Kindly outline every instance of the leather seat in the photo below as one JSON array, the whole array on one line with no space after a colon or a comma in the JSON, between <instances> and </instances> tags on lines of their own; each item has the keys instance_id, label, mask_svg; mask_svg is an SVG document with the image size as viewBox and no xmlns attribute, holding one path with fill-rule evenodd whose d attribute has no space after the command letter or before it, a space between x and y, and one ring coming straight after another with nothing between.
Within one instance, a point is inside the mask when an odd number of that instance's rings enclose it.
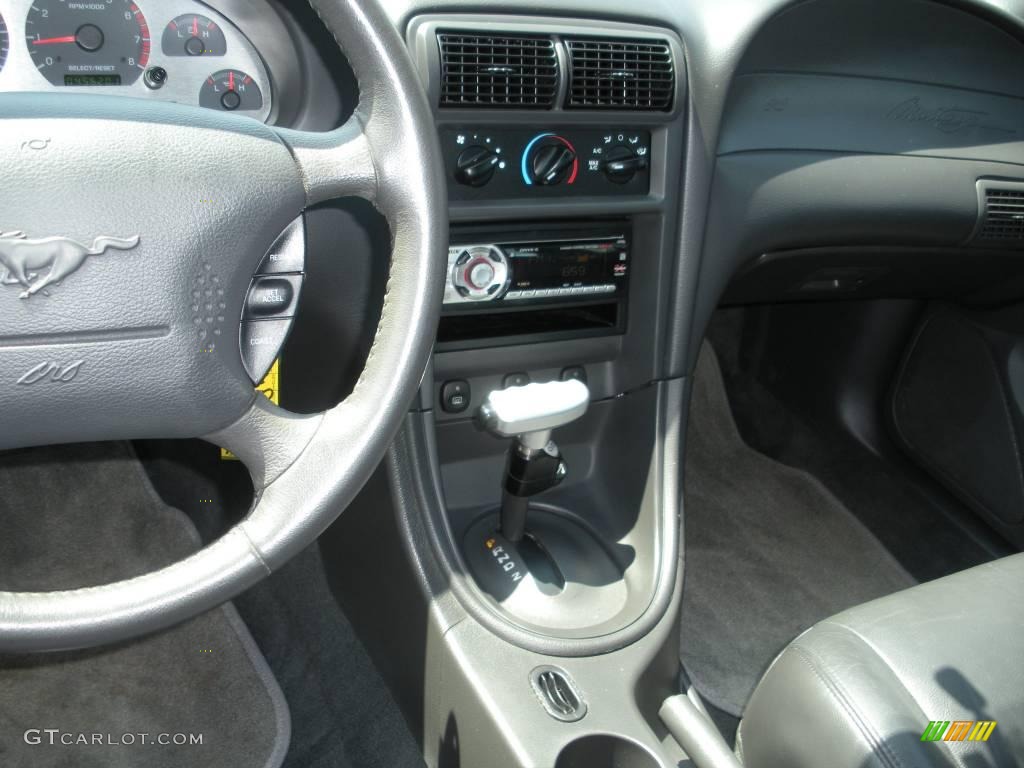
<instances>
[{"instance_id":1,"label":"leather seat","mask_svg":"<svg viewBox=\"0 0 1024 768\"><path fill-rule=\"evenodd\" d=\"M746 768L983 768L991 766L1024 768L1024 554L999 560L850 609L820 623L797 638L777 658L757 686L747 706L737 736L737 752ZM947 735L971 736L975 726L953 726L954 721L997 721L988 741L945 740ZM930 721L950 721L941 741L921 741Z\"/></svg>"}]
</instances>

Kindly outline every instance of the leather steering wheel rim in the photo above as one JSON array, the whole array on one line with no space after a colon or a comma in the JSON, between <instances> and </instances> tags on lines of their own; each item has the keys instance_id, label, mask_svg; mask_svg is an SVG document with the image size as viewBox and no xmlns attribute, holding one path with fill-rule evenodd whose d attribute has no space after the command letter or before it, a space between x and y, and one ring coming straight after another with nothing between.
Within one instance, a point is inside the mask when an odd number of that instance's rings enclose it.
<instances>
[{"instance_id":1,"label":"leather steering wheel rim","mask_svg":"<svg viewBox=\"0 0 1024 768\"><path fill-rule=\"evenodd\" d=\"M267 195L278 195L281 222L316 202L346 196L366 197L385 217L392 231L392 256L382 313L367 362L353 393L333 409L310 417L288 414L248 390L244 407L224 424L183 401L123 429L90 419L69 426L47 421L47 442L153 436L201 436L235 452L252 473L257 498L248 516L219 539L189 557L160 570L117 583L59 592L0 592L0 652L78 649L122 640L168 627L225 602L266 576L315 540L352 500L382 458L418 388L431 351L441 303L447 244L446 196L441 156L430 110L402 40L377 0L309 0L349 61L359 83L360 102L353 116L339 129L322 135L266 127L236 116L224 117L177 105L122 105L135 100L89 96L57 103L43 95L1 96L11 139L47 132L73 145L76 131L87 135L99 116L110 134L129 130L132 138L119 151L131 153L139 135L205 147L229 140L237 147L259 149L260 179L251 168L244 199L224 183L225 205L258 204ZM223 372L225 392L242 392L238 364L226 351L216 363L184 356L182 366ZM88 379L82 388L101 387L133 404L145 374L134 368L131 376ZM50 166L22 170L23 156L0 147L0 168L24 180L23 194ZM50 309L73 292L70 284L60 297L15 303L12 312L38 315L23 322L44 322ZM224 268L226 286L243 285L253 263L243 253ZM91 347L74 347L76 354L99 365L107 342L97 330ZM40 338L33 353L75 343L55 331ZM166 346L179 337L178 315L171 311ZM118 339L118 344L133 342L133 356L147 354L139 339ZM228 212L198 235L209 236L227 221ZM160 425L183 424L175 434L153 434ZM23 433L0 447L34 444ZM141 243L156 252L155 235L143 234ZM180 270L169 259L166 274L172 283ZM275 230L268 223L258 242L270 241ZM66 312L51 323L53 329L66 327ZM229 296L229 312L242 298Z\"/></svg>"}]
</instances>

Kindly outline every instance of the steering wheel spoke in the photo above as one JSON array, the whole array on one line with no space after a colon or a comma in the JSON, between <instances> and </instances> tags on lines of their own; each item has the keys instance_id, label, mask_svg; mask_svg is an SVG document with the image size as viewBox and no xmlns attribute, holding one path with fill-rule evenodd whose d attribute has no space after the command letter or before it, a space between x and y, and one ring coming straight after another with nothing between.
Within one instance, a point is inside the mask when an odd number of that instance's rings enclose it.
<instances>
[{"instance_id":1,"label":"steering wheel spoke","mask_svg":"<svg viewBox=\"0 0 1024 768\"><path fill-rule=\"evenodd\" d=\"M307 206L331 199L350 196L374 200L377 192L377 175L369 143L359 113L355 113L342 127L330 132L322 133L277 129L277 134L293 154L302 177L307 197Z\"/></svg>"},{"instance_id":2,"label":"steering wheel spoke","mask_svg":"<svg viewBox=\"0 0 1024 768\"><path fill-rule=\"evenodd\" d=\"M235 454L249 470L257 494L277 479L290 467L309 444L324 418L324 414L302 415L293 414L278 407L262 396L257 396L252 405L242 417L225 428L205 436L206 440Z\"/></svg>"}]
</instances>

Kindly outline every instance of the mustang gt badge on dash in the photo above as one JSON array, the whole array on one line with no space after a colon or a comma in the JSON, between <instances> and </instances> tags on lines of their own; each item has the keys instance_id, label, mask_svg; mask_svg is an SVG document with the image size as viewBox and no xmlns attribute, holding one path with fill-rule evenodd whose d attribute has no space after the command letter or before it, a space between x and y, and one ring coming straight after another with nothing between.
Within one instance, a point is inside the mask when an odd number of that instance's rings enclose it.
<instances>
[{"instance_id":1,"label":"mustang gt badge on dash","mask_svg":"<svg viewBox=\"0 0 1024 768\"><path fill-rule=\"evenodd\" d=\"M47 286L60 285L61 281L78 270L89 257L103 255L108 249L131 250L138 245L140 237L122 238L102 236L95 238L91 247L66 237L57 236L30 240L22 231L0 232L0 285L23 287L20 299L27 299L38 293L48 296Z\"/></svg>"}]
</instances>

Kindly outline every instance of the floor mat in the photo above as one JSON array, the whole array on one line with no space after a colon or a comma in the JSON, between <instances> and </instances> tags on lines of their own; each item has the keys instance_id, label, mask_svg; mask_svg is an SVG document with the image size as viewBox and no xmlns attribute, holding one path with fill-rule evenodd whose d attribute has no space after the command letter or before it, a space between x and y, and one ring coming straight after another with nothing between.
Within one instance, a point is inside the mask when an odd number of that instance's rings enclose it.
<instances>
[{"instance_id":1,"label":"floor mat","mask_svg":"<svg viewBox=\"0 0 1024 768\"><path fill-rule=\"evenodd\" d=\"M704 699L727 713L738 717L763 671L790 640L814 623L848 607L912 586L915 582L870 532L819 482L809 474L778 463L749 448L740 437L729 406L717 360L710 345L704 345L694 377L685 466L685 569L680 646L683 665Z\"/></svg>"},{"instance_id":2,"label":"floor mat","mask_svg":"<svg viewBox=\"0 0 1024 768\"><path fill-rule=\"evenodd\" d=\"M423 768L422 752L389 688L329 586L324 557L350 557L352 553L328 545L321 556L321 545L314 544L233 601L281 686L292 715L291 743L282 768ZM157 441L135 445L161 497L189 513L206 540L216 535L246 510L252 498L251 483L240 475L245 469L237 462L221 461L216 447L194 441ZM384 560L368 554L376 573L385 573L390 539L359 537L363 531L345 527L345 535L357 538L352 547L379 553L385 549ZM369 591L383 611L402 612L402 606L387 600L387 589L366 580L366 570L351 588ZM386 653L376 657L382 665L389 659ZM345 514L346 521L352 521L352 506ZM328 531L324 538L343 534Z\"/></svg>"},{"instance_id":3,"label":"floor mat","mask_svg":"<svg viewBox=\"0 0 1024 768\"><path fill-rule=\"evenodd\" d=\"M268 660L291 706L294 728L291 747L284 768L423 768L421 752L388 688L329 589L318 545L314 545L293 559L280 570L238 598L236 602Z\"/></svg>"},{"instance_id":4,"label":"floor mat","mask_svg":"<svg viewBox=\"0 0 1024 768\"><path fill-rule=\"evenodd\" d=\"M138 768L278 768L289 742L290 717L279 687L235 609L228 604L163 633L111 647L58 654L0 656L0 765L16 768ZM128 445L114 443L25 450L0 454L0 589L48 591L95 585L129 578L173 562L198 548L196 530L182 513L161 503Z\"/></svg>"},{"instance_id":5,"label":"floor mat","mask_svg":"<svg viewBox=\"0 0 1024 768\"><path fill-rule=\"evenodd\" d=\"M838 406L843 397L823 363L804 372L813 379L795 388L791 375L782 376L777 369L789 363L762 349L761 329L782 315L784 329L812 321L815 315L803 314L804 307L791 305L784 310L775 306L767 316L740 307L717 311L707 336L718 358L733 416L744 443L778 462L805 470L819 480L882 544L917 582L930 581L1016 552L967 507L909 461L889 439L881 419L882 403L873 424L858 416L862 436L854 435L838 413L851 405L822 408L821 400ZM851 333L834 316L842 310L817 306L818 321L838 336ZM821 392L817 399L808 397L808 392Z\"/></svg>"}]
</instances>

